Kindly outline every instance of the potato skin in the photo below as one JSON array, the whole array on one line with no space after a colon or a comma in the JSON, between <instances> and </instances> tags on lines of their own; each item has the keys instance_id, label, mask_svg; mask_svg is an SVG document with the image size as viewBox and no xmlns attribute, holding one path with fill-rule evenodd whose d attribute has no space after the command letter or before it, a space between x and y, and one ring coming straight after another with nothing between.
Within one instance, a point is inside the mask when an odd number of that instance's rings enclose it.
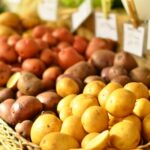
<instances>
[{"instance_id":1,"label":"potato skin","mask_svg":"<svg viewBox=\"0 0 150 150\"><path fill-rule=\"evenodd\" d=\"M18 98L12 106L10 111L11 111L12 116L14 120L14 122L15 124L19 122L21 122L25 120L31 119L32 118L37 114L42 111L43 107L42 103L40 103L40 101L36 98L33 96L22 96Z\"/></svg>"}]
</instances>

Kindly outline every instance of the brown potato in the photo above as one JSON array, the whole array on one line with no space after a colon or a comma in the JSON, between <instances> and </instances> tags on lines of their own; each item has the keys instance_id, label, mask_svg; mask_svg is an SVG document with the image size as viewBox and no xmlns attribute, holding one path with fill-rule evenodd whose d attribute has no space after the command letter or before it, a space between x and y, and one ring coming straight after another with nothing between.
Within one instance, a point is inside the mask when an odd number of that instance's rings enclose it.
<instances>
[{"instance_id":1,"label":"brown potato","mask_svg":"<svg viewBox=\"0 0 150 150\"><path fill-rule=\"evenodd\" d=\"M20 77L17 83L17 87L20 92L26 95L36 95L42 91L43 89L42 81L33 74L29 72L24 72L26 71L22 72Z\"/></svg>"},{"instance_id":2,"label":"brown potato","mask_svg":"<svg viewBox=\"0 0 150 150\"><path fill-rule=\"evenodd\" d=\"M12 117L14 121L15 124L21 122L25 120L31 119L40 112L42 111L43 107L42 103L35 97L33 96L22 96L18 98L12 106L10 112L11 110Z\"/></svg>"},{"instance_id":3,"label":"brown potato","mask_svg":"<svg viewBox=\"0 0 150 150\"><path fill-rule=\"evenodd\" d=\"M0 62L0 87L4 86L7 82L8 80L11 75L11 70L10 66L6 64L1 61Z\"/></svg>"},{"instance_id":4,"label":"brown potato","mask_svg":"<svg viewBox=\"0 0 150 150\"><path fill-rule=\"evenodd\" d=\"M115 53L109 50L98 50L92 54L91 57L91 63L99 70L103 69L105 67L112 66L113 64Z\"/></svg>"},{"instance_id":5,"label":"brown potato","mask_svg":"<svg viewBox=\"0 0 150 150\"><path fill-rule=\"evenodd\" d=\"M0 117L9 124L13 124L13 120L11 115L10 110L12 106L15 101L14 99L6 99L5 101L0 104Z\"/></svg>"},{"instance_id":6,"label":"brown potato","mask_svg":"<svg viewBox=\"0 0 150 150\"><path fill-rule=\"evenodd\" d=\"M48 91L44 92L43 92L37 95L36 98L40 100L39 101L43 104L43 107L44 105L43 110L47 110L54 109L60 100L61 98L56 92Z\"/></svg>"},{"instance_id":7,"label":"brown potato","mask_svg":"<svg viewBox=\"0 0 150 150\"><path fill-rule=\"evenodd\" d=\"M96 75L90 75L88 76L84 79L84 83L87 84L91 82L96 80L97 81L104 81L100 76Z\"/></svg>"},{"instance_id":8,"label":"brown potato","mask_svg":"<svg viewBox=\"0 0 150 150\"><path fill-rule=\"evenodd\" d=\"M85 61L80 61L82 62L79 62L68 68L64 73L65 74L71 74L71 75L76 77L82 80L84 80L84 78L90 75L95 75L96 74L96 70L95 70L94 66Z\"/></svg>"},{"instance_id":9,"label":"brown potato","mask_svg":"<svg viewBox=\"0 0 150 150\"><path fill-rule=\"evenodd\" d=\"M21 135L21 136L25 137L25 138L30 140L30 133L33 122L30 120L24 120L23 122L19 123L17 123L15 127L15 131Z\"/></svg>"},{"instance_id":10,"label":"brown potato","mask_svg":"<svg viewBox=\"0 0 150 150\"><path fill-rule=\"evenodd\" d=\"M9 37L7 42L8 44L9 45L14 47L16 44L21 38L22 37L18 34L13 34L15 35L12 35Z\"/></svg>"},{"instance_id":11,"label":"brown potato","mask_svg":"<svg viewBox=\"0 0 150 150\"><path fill-rule=\"evenodd\" d=\"M137 67L137 63L133 56L127 52L122 51L118 53L115 55L114 61L114 65L117 66L121 66L125 68L125 69L129 71L136 67Z\"/></svg>"},{"instance_id":12,"label":"brown potato","mask_svg":"<svg viewBox=\"0 0 150 150\"><path fill-rule=\"evenodd\" d=\"M39 51L44 49L48 48L48 43L45 42L40 39L35 39L36 44L37 43Z\"/></svg>"},{"instance_id":13,"label":"brown potato","mask_svg":"<svg viewBox=\"0 0 150 150\"><path fill-rule=\"evenodd\" d=\"M43 61L37 58L29 58L25 60L24 60L22 64L22 68L24 71L28 71L32 73L33 73L39 77L41 76L45 69L45 65Z\"/></svg>"},{"instance_id":14,"label":"brown potato","mask_svg":"<svg viewBox=\"0 0 150 150\"><path fill-rule=\"evenodd\" d=\"M15 98L15 94L14 93L11 89L7 88L4 88L0 89L0 102L2 102L9 98Z\"/></svg>"},{"instance_id":15,"label":"brown potato","mask_svg":"<svg viewBox=\"0 0 150 150\"><path fill-rule=\"evenodd\" d=\"M117 76L122 75L127 75L127 70L124 68L120 66L112 66L110 69L108 75L109 73L109 79L111 80Z\"/></svg>"},{"instance_id":16,"label":"brown potato","mask_svg":"<svg viewBox=\"0 0 150 150\"><path fill-rule=\"evenodd\" d=\"M108 83L110 81L109 76L109 71L111 67L106 67L102 69L100 74L101 74L102 79L106 82Z\"/></svg>"},{"instance_id":17,"label":"brown potato","mask_svg":"<svg viewBox=\"0 0 150 150\"><path fill-rule=\"evenodd\" d=\"M123 86L128 83L132 81L131 80L129 76L125 75L121 75L114 77L111 81L120 83L122 86Z\"/></svg>"},{"instance_id":18,"label":"brown potato","mask_svg":"<svg viewBox=\"0 0 150 150\"><path fill-rule=\"evenodd\" d=\"M133 81L138 82L142 82L147 86L150 88L150 69L143 67L137 67L133 69L132 69L130 73L129 74L129 75Z\"/></svg>"}]
</instances>

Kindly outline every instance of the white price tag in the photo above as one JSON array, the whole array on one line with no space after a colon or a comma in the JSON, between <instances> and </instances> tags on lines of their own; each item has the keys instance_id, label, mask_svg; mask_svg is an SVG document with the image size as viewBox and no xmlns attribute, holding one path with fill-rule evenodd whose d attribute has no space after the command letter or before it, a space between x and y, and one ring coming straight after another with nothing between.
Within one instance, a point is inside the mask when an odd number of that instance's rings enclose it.
<instances>
[{"instance_id":1,"label":"white price tag","mask_svg":"<svg viewBox=\"0 0 150 150\"><path fill-rule=\"evenodd\" d=\"M108 18L109 19L104 18L104 17L103 13L99 12L96 12L95 15L95 31L96 37L107 38L109 38L116 41L118 40L117 24L116 19L116 15L114 14L110 14Z\"/></svg>"},{"instance_id":2,"label":"white price tag","mask_svg":"<svg viewBox=\"0 0 150 150\"><path fill-rule=\"evenodd\" d=\"M42 0L40 4L39 4L37 9L39 16L42 20L51 21L56 21L57 19L58 2L58 0Z\"/></svg>"},{"instance_id":3,"label":"white price tag","mask_svg":"<svg viewBox=\"0 0 150 150\"><path fill-rule=\"evenodd\" d=\"M150 19L148 22L148 31L147 44L147 49L150 50Z\"/></svg>"},{"instance_id":4,"label":"white price tag","mask_svg":"<svg viewBox=\"0 0 150 150\"><path fill-rule=\"evenodd\" d=\"M78 12L73 13L72 16L72 31L73 33L76 29L77 30L78 27L89 17L92 12L92 4L91 0L85 0L80 6L77 11Z\"/></svg>"},{"instance_id":5,"label":"white price tag","mask_svg":"<svg viewBox=\"0 0 150 150\"><path fill-rule=\"evenodd\" d=\"M126 24L125 22L124 27L124 50L130 53L134 54L138 56L142 56L143 55L144 43L144 34L145 28L140 26L141 27L135 28L134 27L132 24Z\"/></svg>"}]
</instances>

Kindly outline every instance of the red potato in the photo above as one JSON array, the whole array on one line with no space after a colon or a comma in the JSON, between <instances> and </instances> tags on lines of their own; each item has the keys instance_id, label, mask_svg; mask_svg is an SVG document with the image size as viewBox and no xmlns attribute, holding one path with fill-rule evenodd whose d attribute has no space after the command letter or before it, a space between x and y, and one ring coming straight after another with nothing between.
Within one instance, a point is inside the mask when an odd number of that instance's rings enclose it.
<instances>
[{"instance_id":1,"label":"red potato","mask_svg":"<svg viewBox=\"0 0 150 150\"><path fill-rule=\"evenodd\" d=\"M7 43L8 37L8 36L1 35L0 38L0 44L5 43Z\"/></svg>"},{"instance_id":2,"label":"red potato","mask_svg":"<svg viewBox=\"0 0 150 150\"><path fill-rule=\"evenodd\" d=\"M34 27L32 31L32 33L33 37L40 38L46 33L51 33L52 31L53 30L43 25L39 25L35 27Z\"/></svg>"},{"instance_id":3,"label":"red potato","mask_svg":"<svg viewBox=\"0 0 150 150\"><path fill-rule=\"evenodd\" d=\"M87 40L83 37L79 36L75 36L73 44L73 46L79 53L84 54L88 45L88 44Z\"/></svg>"},{"instance_id":4,"label":"red potato","mask_svg":"<svg viewBox=\"0 0 150 150\"><path fill-rule=\"evenodd\" d=\"M63 49L71 46L72 45L67 42L61 42L60 43L59 42L57 46L60 50L64 50Z\"/></svg>"},{"instance_id":5,"label":"red potato","mask_svg":"<svg viewBox=\"0 0 150 150\"><path fill-rule=\"evenodd\" d=\"M38 45L37 44L33 39L29 38L23 38L17 42L15 47L16 51L20 57L24 59L32 57L36 55L38 51Z\"/></svg>"},{"instance_id":6,"label":"red potato","mask_svg":"<svg viewBox=\"0 0 150 150\"><path fill-rule=\"evenodd\" d=\"M8 81L10 76L11 76L11 70L10 66L0 61L0 87L4 86L7 82Z\"/></svg>"},{"instance_id":7,"label":"red potato","mask_svg":"<svg viewBox=\"0 0 150 150\"><path fill-rule=\"evenodd\" d=\"M111 67L106 67L102 69L101 72L101 76L103 80L107 83L110 81L109 76L109 71Z\"/></svg>"},{"instance_id":8,"label":"red potato","mask_svg":"<svg viewBox=\"0 0 150 150\"><path fill-rule=\"evenodd\" d=\"M87 48L86 53L86 57L89 58L90 58L93 53L98 50L104 49L108 49L108 47L107 42L103 39L95 37L90 41L90 42Z\"/></svg>"},{"instance_id":9,"label":"red potato","mask_svg":"<svg viewBox=\"0 0 150 150\"><path fill-rule=\"evenodd\" d=\"M0 117L9 124L13 124L13 120L11 115L10 110L12 106L15 101L16 100L9 98L11 99L6 99L5 101L0 104Z\"/></svg>"},{"instance_id":10,"label":"red potato","mask_svg":"<svg viewBox=\"0 0 150 150\"><path fill-rule=\"evenodd\" d=\"M47 48L47 49L42 50L40 55L40 59L47 65L51 65L53 63L54 59L54 52L50 49Z\"/></svg>"},{"instance_id":11,"label":"red potato","mask_svg":"<svg viewBox=\"0 0 150 150\"><path fill-rule=\"evenodd\" d=\"M0 59L4 61L5 62L9 63L13 63L17 62L18 58L18 55L13 47L10 46L6 43L2 43L4 44L0 44Z\"/></svg>"},{"instance_id":12,"label":"red potato","mask_svg":"<svg viewBox=\"0 0 150 150\"><path fill-rule=\"evenodd\" d=\"M45 49L49 47L48 45L49 44L45 42L40 39L35 39L35 41L37 44L38 45L38 49L41 50Z\"/></svg>"},{"instance_id":13,"label":"red potato","mask_svg":"<svg viewBox=\"0 0 150 150\"><path fill-rule=\"evenodd\" d=\"M57 40L54 36L53 37L51 33L45 33L42 37L42 41L46 42L46 44L47 42L49 46L55 46L57 44Z\"/></svg>"},{"instance_id":14,"label":"red potato","mask_svg":"<svg viewBox=\"0 0 150 150\"><path fill-rule=\"evenodd\" d=\"M50 80L46 78L43 78L42 80L42 84L45 90L50 90L55 88L55 81L54 80Z\"/></svg>"},{"instance_id":15,"label":"red potato","mask_svg":"<svg viewBox=\"0 0 150 150\"><path fill-rule=\"evenodd\" d=\"M107 46L107 48L114 51L116 50L118 43L117 42L112 40L113 39L105 39L107 43L108 48Z\"/></svg>"},{"instance_id":16,"label":"red potato","mask_svg":"<svg viewBox=\"0 0 150 150\"><path fill-rule=\"evenodd\" d=\"M26 71L33 73L38 76L41 76L45 69L46 68L44 62L41 60L37 58L29 58L25 60L24 60L22 64L22 68L25 72Z\"/></svg>"},{"instance_id":17,"label":"red potato","mask_svg":"<svg viewBox=\"0 0 150 150\"><path fill-rule=\"evenodd\" d=\"M72 44L74 40L74 38L70 31L67 29L63 27L55 29L52 33L52 37L53 36L60 41L68 42L68 43Z\"/></svg>"},{"instance_id":18,"label":"red potato","mask_svg":"<svg viewBox=\"0 0 150 150\"><path fill-rule=\"evenodd\" d=\"M11 71L14 72L18 72L22 71L21 64L22 63L17 63L13 64L9 67L11 67Z\"/></svg>"},{"instance_id":19,"label":"red potato","mask_svg":"<svg viewBox=\"0 0 150 150\"><path fill-rule=\"evenodd\" d=\"M21 39L21 36L17 34L13 35L11 35L8 39L7 43L9 44L7 45L14 46L15 46L17 42Z\"/></svg>"},{"instance_id":20,"label":"red potato","mask_svg":"<svg viewBox=\"0 0 150 150\"><path fill-rule=\"evenodd\" d=\"M66 69L78 62L81 61L85 60L84 59L84 57L77 52L73 47L68 47L62 50L58 53L58 62L60 66L64 69Z\"/></svg>"}]
</instances>

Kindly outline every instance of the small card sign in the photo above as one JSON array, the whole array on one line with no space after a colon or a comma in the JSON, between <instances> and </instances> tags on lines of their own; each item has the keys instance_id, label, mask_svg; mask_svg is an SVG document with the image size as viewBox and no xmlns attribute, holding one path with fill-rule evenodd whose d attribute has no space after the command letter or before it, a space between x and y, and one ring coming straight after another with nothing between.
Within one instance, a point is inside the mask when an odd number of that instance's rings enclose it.
<instances>
[{"instance_id":1,"label":"small card sign","mask_svg":"<svg viewBox=\"0 0 150 150\"><path fill-rule=\"evenodd\" d=\"M57 19L58 12L57 14L58 8L58 0L42 0L40 4L39 4L37 9L39 16L42 20L51 21L56 21Z\"/></svg>"},{"instance_id":2,"label":"small card sign","mask_svg":"<svg viewBox=\"0 0 150 150\"><path fill-rule=\"evenodd\" d=\"M147 49L150 50L150 19L148 22L148 31L147 44Z\"/></svg>"},{"instance_id":3,"label":"small card sign","mask_svg":"<svg viewBox=\"0 0 150 150\"><path fill-rule=\"evenodd\" d=\"M133 54L138 56L142 56L143 55L144 43L144 36L145 28L141 26L137 28L136 28L131 24L129 24L125 23L124 26L124 49L125 51Z\"/></svg>"},{"instance_id":4,"label":"small card sign","mask_svg":"<svg viewBox=\"0 0 150 150\"><path fill-rule=\"evenodd\" d=\"M92 8L92 4L91 0L85 0L79 7L77 11L76 12L72 14L72 19L71 17L72 21L72 30L71 28L72 32L73 32L78 29L78 28L91 14L93 9Z\"/></svg>"},{"instance_id":5,"label":"small card sign","mask_svg":"<svg viewBox=\"0 0 150 150\"><path fill-rule=\"evenodd\" d=\"M109 14L108 18L104 18L104 17L103 13L99 12L96 12L95 15L95 33L96 37L107 38L109 38L116 41L118 40L118 36L117 27L116 15L114 14Z\"/></svg>"}]
</instances>

